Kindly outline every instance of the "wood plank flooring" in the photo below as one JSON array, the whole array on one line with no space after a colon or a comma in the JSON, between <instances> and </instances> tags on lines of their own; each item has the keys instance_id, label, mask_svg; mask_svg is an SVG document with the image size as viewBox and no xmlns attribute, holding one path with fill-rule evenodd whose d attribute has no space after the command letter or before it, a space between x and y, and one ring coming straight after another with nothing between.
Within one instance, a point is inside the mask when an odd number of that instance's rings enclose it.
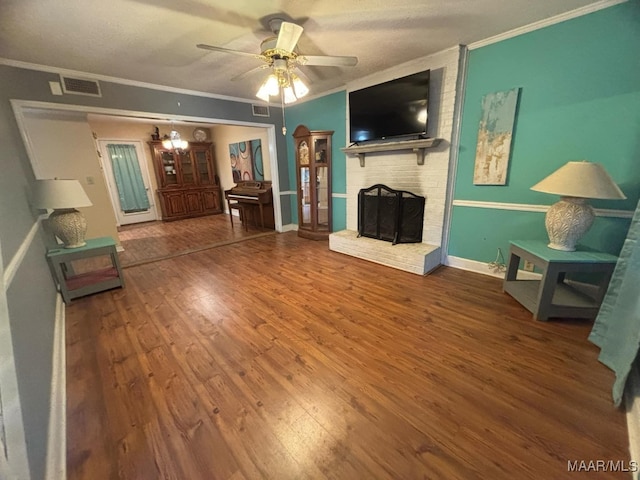
<instances>
[{"instance_id":1,"label":"wood plank flooring","mask_svg":"<svg viewBox=\"0 0 640 480\"><path fill-rule=\"evenodd\" d=\"M629 462L624 413L612 407L610 390L613 374L597 361L598 349L586 340L592 323L574 320L538 322L502 289L497 279L444 267L425 278L329 251L326 243L301 239L293 232L262 237L125 269L126 288L74 300L66 312L67 354L68 479L236 479L562 479L581 475L567 472L568 461L602 459ZM587 478L628 478L628 474L593 472Z\"/></svg>"},{"instance_id":2,"label":"wood plank flooring","mask_svg":"<svg viewBox=\"0 0 640 480\"><path fill-rule=\"evenodd\" d=\"M120 260L123 267L128 267L162 259L184 255L197 251L264 235L275 234L274 230L262 228L250 222L246 231L238 217L234 217L234 228L232 228L228 214L219 214L168 222L159 221L125 225L118 228L118 236L124 251L120 253Z\"/></svg>"}]
</instances>

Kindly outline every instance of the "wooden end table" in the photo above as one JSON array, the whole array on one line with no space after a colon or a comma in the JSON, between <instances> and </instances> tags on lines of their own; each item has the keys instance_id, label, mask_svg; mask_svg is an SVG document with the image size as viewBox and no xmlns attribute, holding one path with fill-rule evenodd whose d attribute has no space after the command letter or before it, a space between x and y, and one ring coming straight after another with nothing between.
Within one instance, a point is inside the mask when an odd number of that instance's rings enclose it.
<instances>
[{"instance_id":1,"label":"wooden end table","mask_svg":"<svg viewBox=\"0 0 640 480\"><path fill-rule=\"evenodd\" d=\"M86 240L86 245L78 248L59 248L48 250L46 257L55 279L58 284L65 303L69 303L71 299L99 292L118 287L124 287L124 280L114 240L109 236ZM71 261L101 256L109 255L111 262L110 267L79 274L75 274Z\"/></svg>"},{"instance_id":2,"label":"wooden end table","mask_svg":"<svg viewBox=\"0 0 640 480\"><path fill-rule=\"evenodd\" d=\"M594 319L597 314L614 270L618 258L614 255L583 248L573 252L560 251L547 247L547 242L532 240L516 240L510 242L510 255L502 290L508 293L530 311L536 320L546 320L551 317L579 318ZM529 261L542 270L542 278L538 280L518 280L517 275L520 259ZM597 273L600 279L598 285L590 285L565 282L565 273Z\"/></svg>"}]
</instances>

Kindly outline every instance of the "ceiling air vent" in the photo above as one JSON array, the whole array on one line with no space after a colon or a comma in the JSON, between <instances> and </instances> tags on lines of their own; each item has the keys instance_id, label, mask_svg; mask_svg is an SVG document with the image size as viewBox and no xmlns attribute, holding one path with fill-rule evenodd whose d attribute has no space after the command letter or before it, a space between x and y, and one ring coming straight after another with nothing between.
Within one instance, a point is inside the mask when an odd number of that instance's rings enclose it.
<instances>
[{"instance_id":1,"label":"ceiling air vent","mask_svg":"<svg viewBox=\"0 0 640 480\"><path fill-rule=\"evenodd\" d=\"M62 76L61 74L61 80L63 87L63 91L68 94L85 95L90 96L101 97L101 93L99 84L97 81L93 80Z\"/></svg>"},{"instance_id":2,"label":"ceiling air vent","mask_svg":"<svg viewBox=\"0 0 640 480\"><path fill-rule=\"evenodd\" d=\"M269 117L270 116L269 111L269 107L267 106L256 105L252 104L252 108L253 116L265 117Z\"/></svg>"}]
</instances>

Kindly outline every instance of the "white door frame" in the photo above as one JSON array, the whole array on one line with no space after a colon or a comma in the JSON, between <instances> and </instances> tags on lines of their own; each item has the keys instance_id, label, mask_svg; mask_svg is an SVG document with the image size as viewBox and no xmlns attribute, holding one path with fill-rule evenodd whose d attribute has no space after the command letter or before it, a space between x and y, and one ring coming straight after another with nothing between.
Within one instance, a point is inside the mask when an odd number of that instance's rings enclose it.
<instances>
[{"instance_id":1,"label":"white door frame","mask_svg":"<svg viewBox=\"0 0 640 480\"><path fill-rule=\"evenodd\" d=\"M155 198L151 189L151 181L149 171L149 166L143 148L142 142L138 140L112 139L107 139L99 138L97 141L100 153L100 161L105 177L107 187L118 226L129 224L156 220L159 218ZM145 212L125 213L120 209L119 196L112 166L109 160L108 144L130 144L135 146L143 182L146 190L150 205L149 210Z\"/></svg>"},{"instance_id":2,"label":"white door frame","mask_svg":"<svg viewBox=\"0 0 640 480\"><path fill-rule=\"evenodd\" d=\"M130 117L154 119L160 115L178 121L186 121L236 126L262 127L266 129L269 142L275 225L276 232L283 232L281 213L281 195L290 194L295 194L295 192L281 192L279 183L278 154L276 144L276 131L274 124L223 119L219 119L208 117L189 116L135 111L119 109L38 101L11 99L11 103L19 130L36 177L40 169L37 159L33 152L33 148L26 133L23 108L35 108L66 111L76 111L88 113L97 113Z\"/></svg>"}]
</instances>

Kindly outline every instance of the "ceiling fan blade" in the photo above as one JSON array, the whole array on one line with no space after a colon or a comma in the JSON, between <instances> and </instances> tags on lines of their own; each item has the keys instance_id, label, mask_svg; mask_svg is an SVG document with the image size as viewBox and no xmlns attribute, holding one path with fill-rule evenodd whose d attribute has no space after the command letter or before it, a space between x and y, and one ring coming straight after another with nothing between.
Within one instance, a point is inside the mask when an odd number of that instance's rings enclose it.
<instances>
[{"instance_id":1,"label":"ceiling fan blade","mask_svg":"<svg viewBox=\"0 0 640 480\"><path fill-rule=\"evenodd\" d=\"M302 27L293 23L287 22L281 22L275 49L284 50L291 53L294 49L303 31Z\"/></svg>"},{"instance_id":2,"label":"ceiling fan blade","mask_svg":"<svg viewBox=\"0 0 640 480\"><path fill-rule=\"evenodd\" d=\"M262 55L246 52L219 47L203 44L197 44L196 46L201 49L218 52L229 53L237 55L246 56L262 60L267 61L268 59Z\"/></svg>"},{"instance_id":3,"label":"ceiling fan blade","mask_svg":"<svg viewBox=\"0 0 640 480\"><path fill-rule=\"evenodd\" d=\"M358 61L358 57L348 56L325 56L303 55L298 55L297 60L301 65L320 66L336 66L343 67L356 65Z\"/></svg>"},{"instance_id":4,"label":"ceiling fan blade","mask_svg":"<svg viewBox=\"0 0 640 480\"><path fill-rule=\"evenodd\" d=\"M233 81L237 81L245 78L250 75L255 73L255 72L269 68L270 66L266 64L265 64L254 68L250 70L233 77L229 80Z\"/></svg>"}]
</instances>

